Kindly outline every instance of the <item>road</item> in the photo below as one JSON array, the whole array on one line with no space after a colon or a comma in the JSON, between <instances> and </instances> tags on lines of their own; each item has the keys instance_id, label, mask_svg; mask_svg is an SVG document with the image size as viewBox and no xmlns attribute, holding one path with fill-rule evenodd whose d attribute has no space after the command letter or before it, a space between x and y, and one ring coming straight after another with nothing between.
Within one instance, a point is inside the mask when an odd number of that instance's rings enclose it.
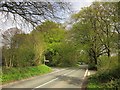
<instances>
[{"instance_id":1,"label":"road","mask_svg":"<svg viewBox=\"0 0 120 90\"><path fill-rule=\"evenodd\" d=\"M85 66L84 66L80 68L75 69L77 68L54 68L54 71L48 74L37 76L36 76L32 78L28 78L30 79L20 81L13 83L5 85L1 88L3 88L3 90L6 88L30 88L32 90L37 90L39 88L81 88L81 86L85 77L87 74L87 69L83 67L87 67Z\"/></svg>"}]
</instances>

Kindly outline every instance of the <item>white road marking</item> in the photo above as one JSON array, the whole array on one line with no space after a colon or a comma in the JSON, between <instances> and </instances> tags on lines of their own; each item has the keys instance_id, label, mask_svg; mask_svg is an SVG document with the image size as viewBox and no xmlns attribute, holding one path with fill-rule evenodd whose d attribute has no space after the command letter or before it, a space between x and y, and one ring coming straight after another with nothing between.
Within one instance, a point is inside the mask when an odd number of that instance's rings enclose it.
<instances>
[{"instance_id":1,"label":"white road marking","mask_svg":"<svg viewBox=\"0 0 120 90\"><path fill-rule=\"evenodd\" d=\"M90 72L88 72L88 77L90 74Z\"/></svg>"},{"instance_id":2,"label":"white road marking","mask_svg":"<svg viewBox=\"0 0 120 90\"><path fill-rule=\"evenodd\" d=\"M72 70L72 71L64 74L62 75L67 75L76 70Z\"/></svg>"},{"instance_id":3,"label":"white road marking","mask_svg":"<svg viewBox=\"0 0 120 90\"><path fill-rule=\"evenodd\" d=\"M34 89L39 88L52 82L58 79L59 78L54 78L56 79L53 79L43 84L38 86L31 90L36 90Z\"/></svg>"},{"instance_id":4,"label":"white road marking","mask_svg":"<svg viewBox=\"0 0 120 90\"><path fill-rule=\"evenodd\" d=\"M88 70L87 68L85 72L85 73L82 79L85 79L86 75L87 77ZM80 88L82 88L83 81L80 85Z\"/></svg>"},{"instance_id":5,"label":"white road marking","mask_svg":"<svg viewBox=\"0 0 120 90\"><path fill-rule=\"evenodd\" d=\"M46 75L52 74L58 72L65 70L67 69L62 69L60 70L59 70L52 72Z\"/></svg>"},{"instance_id":6,"label":"white road marking","mask_svg":"<svg viewBox=\"0 0 120 90\"><path fill-rule=\"evenodd\" d=\"M56 78L54 79L53 79L43 84L38 86L31 90L34 90L41 87L50 83L60 78ZM72 71L64 74L62 75L67 75L73 72L74 71L76 70L72 70Z\"/></svg>"},{"instance_id":7,"label":"white road marking","mask_svg":"<svg viewBox=\"0 0 120 90\"><path fill-rule=\"evenodd\" d=\"M7 87L5 86L16 84L20 82L22 82L28 80L33 79L37 76L25 79L22 80L9 83L8 84L0 85L0 88L3 87ZM65 69L56 70L56 71L46 74L46 76L57 72L63 71L69 68L65 68ZM0 90L1 90L2 89L0 89Z\"/></svg>"},{"instance_id":8,"label":"white road marking","mask_svg":"<svg viewBox=\"0 0 120 90\"><path fill-rule=\"evenodd\" d=\"M87 77L88 69L86 69L86 71L84 75L83 79L85 79L86 75Z\"/></svg>"}]
</instances>

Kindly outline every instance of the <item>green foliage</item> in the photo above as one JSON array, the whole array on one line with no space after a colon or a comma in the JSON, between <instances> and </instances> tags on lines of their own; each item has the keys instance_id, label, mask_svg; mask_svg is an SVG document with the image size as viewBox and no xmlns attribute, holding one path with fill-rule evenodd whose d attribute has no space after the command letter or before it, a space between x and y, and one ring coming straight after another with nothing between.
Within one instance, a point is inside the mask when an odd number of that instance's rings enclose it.
<instances>
[{"instance_id":1,"label":"green foliage","mask_svg":"<svg viewBox=\"0 0 120 90\"><path fill-rule=\"evenodd\" d=\"M44 58L44 53L46 49L46 44L45 44L43 35L41 33L33 32L35 33L31 34L33 37L33 41L32 42L34 45L34 52L35 56L33 60L34 60L34 65L37 65L42 64L43 56Z\"/></svg>"},{"instance_id":2,"label":"green foliage","mask_svg":"<svg viewBox=\"0 0 120 90\"><path fill-rule=\"evenodd\" d=\"M120 89L120 79L116 79L114 80L109 81L111 82L106 83L104 87L109 88L116 89Z\"/></svg>"},{"instance_id":3,"label":"green foliage","mask_svg":"<svg viewBox=\"0 0 120 90\"><path fill-rule=\"evenodd\" d=\"M60 45L64 39L65 35L65 30L62 28L61 28L60 24L58 24L54 22L50 21L47 21L41 24L42 25L37 26L35 30L34 29L32 33L36 33L34 32L39 33L41 33L43 37L45 45L46 45L46 47L44 51L45 59L50 61L48 62L50 63L45 63L50 66L55 66L55 63L57 65L53 58L57 53L56 47L59 46L60 46Z\"/></svg>"},{"instance_id":4,"label":"green foliage","mask_svg":"<svg viewBox=\"0 0 120 90\"><path fill-rule=\"evenodd\" d=\"M2 82L3 84L9 82L19 80L30 77L43 74L47 73L52 71L53 70L49 67L45 65L40 65L38 66L24 67L9 68L7 68L3 67L2 70L3 70L2 75Z\"/></svg>"},{"instance_id":5,"label":"green foliage","mask_svg":"<svg viewBox=\"0 0 120 90\"><path fill-rule=\"evenodd\" d=\"M89 58L87 54L89 53L84 52L86 51L80 50L80 54L77 56L79 57L78 60L80 62L85 62L87 65L89 62Z\"/></svg>"},{"instance_id":6,"label":"green foliage","mask_svg":"<svg viewBox=\"0 0 120 90\"><path fill-rule=\"evenodd\" d=\"M114 56L108 57L104 55L104 56L99 57L97 68L98 68L98 71L100 71L108 69L113 68L117 66L118 66L118 56Z\"/></svg>"},{"instance_id":7,"label":"green foliage","mask_svg":"<svg viewBox=\"0 0 120 90\"><path fill-rule=\"evenodd\" d=\"M60 24L58 24L52 21L46 21L42 23L42 24L37 26L32 32L32 33L37 32L43 32L43 33L48 31L54 28L59 28Z\"/></svg>"},{"instance_id":8,"label":"green foliage","mask_svg":"<svg viewBox=\"0 0 120 90\"><path fill-rule=\"evenodd\" d=\"M114 56L110 59L113 61L109 61L111 62L105 60L107 57L103 56L105 57L100 57L103 59L104 58L103 62L105 66L100 67L98 68L98 72L94 75L93 75L90 77L89 78L88 88L101 88L106 89L104 88L110 89L108 88L116 89L120 88L120 79L119 81L120 77L120 73L119 75L120 70L120 66L116 63L118 62L116 57ZM104 62L106 61L106 63Z\"/></svg>"},{"instance_id":9,"label":"green foliage","mask_svg":"<svg viewBox=\"0 0 120 90\"><path fill-rule=\"evenodd\" d=\"M89 63L88 65L88 69L91 70L97 70L97 68L96 64L92 63Z\"/></svg>"},{"instance_id":10,"label":"green foliage","mask_svg":"<svg viewBox=\"0 0 120 90\"><path fill-rule=\"evenodd\" d=\"M32 44L30 40L32 37L30 35L26 34L18 34L13 37L12 38L13 43L12 44L10 48L8 48L4 47L2 51L3 53L3 65L5 65L7 67L12 67L25 66L29 66L33 65L34 56L35 56L33 48L34 47L33 42Z\"/></svg>"},{"instance_id":11,"label":"green foliage","mask_svg":"<svg viewBox=\"0 0 120 90\"><path fill-rule=\"evenodd\" d=\"M57 53L53 58L56 63L57 64L59 65L57 66L70 66L68 67L73 66L75 66L77 64L78 60L78 52L76 51L76 47L72 44L70 44L65 42L63 43L59 46L58 46L56 50L59 51Z\"/></svg>"},{"instance_id":12,"label":"green foliage","mask_svg":"<svg viewBox=\"0 0 120 90\"><path fill-rule=\"evenodd\" d=\"M116 88L116 89L120 88L120 80L119 82L120 78L119 80L120 76L120 73L119 75L120 69L119 65L118 67L108 70L103 71L96 74L90 77L89 80L88 88ZM94 86L96 87L93 87Z\"/></svg>"},{"instance_id":13,"label":"green foliage","mask_svg":"<svg viewBox=\"0 0 120 90\"><path fill-rule=\"evenodd\" d=\"M60 44L61 41L64 37L64 30L63 30L59 27L60 25L50 21L47 21L41 24L42 25L37 26L35 30L34 30L29 34L18 34L14 35L11 39L12 43L11 41L11 47L8 48L6 47L3 48L3 65L7 67L18 67L33 66L38 65L43 63L43 58L45 54L45 52L46 52L50 51L54 53L55 50L54 47ZM48 27L49 26L51 27Z\"/></svg>"},{"instance_id":14,"label":"green foliage","mask_svg":"<svg viewBox=\"0 0 120 90\"><path fill-rule=\"evenodd\" d=\"M89 66L94 66L95 63L96 65L98 61L100 56L105 55L107 54L109 58L111 53L116 53L117 51L118 41L118 29L117 22L119 22L117 17L118 13L117 15L118 10L116 6L117 3L101 2L92 2L94 3L89 6L90 7L86 7L81 10L76 14L75 14L71 17L77 22L75 23L74 23L73 27L71 31L72 31L75 43L77 43L83 45L81 48L86 52L88 53L90 63L92 63L93 64ZM115 25L112 25L113 24Z\"/></svg>"}]
</instances>

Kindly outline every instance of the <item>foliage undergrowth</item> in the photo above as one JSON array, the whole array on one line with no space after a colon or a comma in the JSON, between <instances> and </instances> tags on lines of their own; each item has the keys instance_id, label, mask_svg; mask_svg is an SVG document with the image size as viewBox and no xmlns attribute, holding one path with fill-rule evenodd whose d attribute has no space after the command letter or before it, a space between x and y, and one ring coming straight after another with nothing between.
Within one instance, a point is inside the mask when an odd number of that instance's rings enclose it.
<instances>
[{"instance_id":1,"label":"foliage undergrowth","mask_svg":"<svg viewBox=\"0 0 120 90\"><path fill-rule=\"evenodd\" d=\"M109 62L105 63L107 61L104 60L100 63L102 63L105 62L103 63L107 65L103 65L101 64L101 66L99 66L98 72L95 74L89 77L88 82L88 86L87 87L89 90L94 88L99 89L97 88L102 88L103 90L116 89L114 90L120 89L120 73L119 75L120 70L120 66L117 64L115 64L119 62L116 60L115 62L116 57L113 57L109 60L112 60L108 63Z\"/></svg>"},{"instance_id":2,"label":"foliage undergrowth","mask_svg":"<svg viewBox=\"0 0 120 90\"><path fill-rule=\"evenodd\" d=\"M40 65L38 66L24 67L18 67L14 68L16 67L12 68L4 68L3 66L2 71L2 83L4 84L9 82L23 79L38 75L44 74L52 71L53 70L49 67L45 65Z\"/></svg>"}]
</instances>

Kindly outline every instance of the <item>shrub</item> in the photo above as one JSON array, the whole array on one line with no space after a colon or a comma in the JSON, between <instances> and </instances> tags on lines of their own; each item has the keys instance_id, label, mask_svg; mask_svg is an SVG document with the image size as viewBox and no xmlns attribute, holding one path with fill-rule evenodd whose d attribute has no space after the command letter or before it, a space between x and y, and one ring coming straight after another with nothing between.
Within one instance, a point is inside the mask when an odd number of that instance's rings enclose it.
<instances>
[{"instance_id":1,"label":"shrub","mask_svg":"<svg viewBox=\"0 0 120 90\"><path fill-rule=\"evenodd\" d=\"M108 58L108 56L102 56L100 57L99 58L97 67L98 69L98 71L102 71L107 69L111 69L118 66L118 56L113 56Z\"/></svg>"},{"instance_id":2,"label":"shrub","mask_svg":"<svg viewBox=\"0 0 120 90\"><path fill-rule=\"evenodd\" d=\"M91 70L97 70L97 66L96 65L92 63L93 64L88 64L88 69Z\"/></svg>"},{"instance_id":3,"label":"shrub","mask_svg":"<svg viewBox=\"0 0 120 90\"><path fill-rule=\"evenodd\" d=\"M112 89L116 90L120 89L120 79L116 79L114 80L109 81L111 82L106 83L104 87L109 88L114 88Z\"/></svg>"},{"instance_id":4,"label":"shrub","mask_svg":"<svg viewBox=\"0 0 120 90\"><path fill-rule=\"evenodd\" d=\"M112 68L102 71L100 71L94 75L90 77L89 76L89 81L88 88L92 88L94 85L95 88L99 88L97 87L102 88L114 88L114 89L118 88L116 89L120 88L120 73L119 75L120 70L120 66L116 66L118 67L115 67L111 69Z\"/></svg>"}]
</instances>

